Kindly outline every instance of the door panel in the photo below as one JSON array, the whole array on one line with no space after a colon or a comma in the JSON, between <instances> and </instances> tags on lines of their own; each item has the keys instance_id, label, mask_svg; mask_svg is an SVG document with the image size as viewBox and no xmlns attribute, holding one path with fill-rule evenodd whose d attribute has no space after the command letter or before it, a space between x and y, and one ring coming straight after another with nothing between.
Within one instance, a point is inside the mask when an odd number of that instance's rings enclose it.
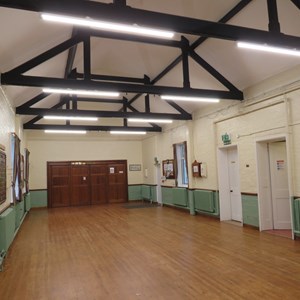
<instances>
[{"instance_id":1,"label":"door panel","mask_svg":"<svg viewBox=\"0 0 300 300\"><path fill-rule=\"evenodd\" d=\"M126 164L109 164L108 167L109 174L108 175L108 199L109 203L117 203L126 202L128 197L127 190Z\"/></svg>"},{"instance_id":2,"label":"door panel","mask_svg":"<svg viewBox=\"0 0 300 300\"><path fill-rule=\"evenodd\" d=\"M89 173L89 168L88 164L83 166L72 166L71 169L71 205L73 206L82 205L86 205L90 204L90 189L89 180L90 182Z\"/></svg>"},{"instance_id":3,"label":"door panel","mask_svg":"<svg viewBox=\"0 0 300 300\"><path fill-rule=\"evenodd\" d=\"M270 143L269 146L270 168L271 176L271 182L273 214L273 221L274 229L291 229L291 223L290 206L289 199L288 178L287 165L286 142L277 142L275 143Z\"/></svg>"},{"instance_id":4,"label":"door panel","mask_svg":"<svg viewBox=\"0 0 300 300\"><path fill-rule=\"evenodd\" d=\"M228 161L229 183L230 194L231 212L231 216L232 220L238 221L241 222L242 220L242 212L241 197L239 179L239 172L238 159L237 150L235 149L229 149L228 152Z\"/></svg>"},{"instance_id":5,"label":"door panel","mask_svg":"<svg viewBox=\"0 0 300 300\"><path fill-rule=\"evenodd\" d=\"M90 168L91 191L91 204L101 204L106 203L108 202L107 195L107 165L103 164L99 165L91 165Z\"/></svg>"},{"instance_id":6,"label":"door panel","mask_svg":"<svg viewBox=\"0 0 300 300\"><path fill-rule=\"evenodd\" d=\"M69 166L60 165L58 166L52 166L50 170L51 178L51 186L52 186L50 194L50 203L49 203L51 207L60 207L69 206L70 204L70 179Z\"/></svg>"}]
</instances>

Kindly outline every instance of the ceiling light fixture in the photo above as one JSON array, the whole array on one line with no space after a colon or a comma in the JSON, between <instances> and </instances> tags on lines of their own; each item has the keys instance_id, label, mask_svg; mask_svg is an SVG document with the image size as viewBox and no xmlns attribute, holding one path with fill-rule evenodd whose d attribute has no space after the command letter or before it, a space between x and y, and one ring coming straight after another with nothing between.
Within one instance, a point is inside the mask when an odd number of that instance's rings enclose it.
<instances>
[{"instance_id":1,"label":"ceiling light fixture","mask_svg":"<svg viewBox=\"0 0 300 300\"><path fill-rule=\"evenodd\" d=\"M198 97L180 96L167 95L163 95L162 94L161 99L165 100L182 101L200 102L218 103L220 101L219 99L211 98Z\"/></svg>"},{"instance_id":2,"label":"ceiling light fixture","mask_svg":"<svg viewBox=\"0 0 300 300\"><path fill-rule=\"evenodd\" d=\"M174 122L172 120L162 119L149 119L133 118L129 118L127 119L129 122L146 123L170 123Z\"/></svg>"},{"instance_id":3,"label":"ceiling light fixture","mask_svg":"<svg viewBox=\"0 0 300 300\"><path fill-rule=\"evenodd\" d=\"M99 119L95 117L84 117L68 116L54 116L50 115L52 116L46 116L42 117L45 119L52 120L66 120L83 121L96 121Z\"/></svg>"},{"instance_id":4,"label":"ceiling light fixture","mask_svg":"<svg viewBox=\"0 0 300 300\"><path fill-rule=\"evenodd\" d=\"M82 90L64 89L46 88L44 88L43 91L45 93L63 94L78 95L86 96L109 97L119 97L121 93L115 92L98 91L94 90Z\"/></svg>"},{"instance_id":5,"label":"ceiling light fixture","mask_svg":"<svg viewBox=\"0 0 300 300\"><path fill-rule=\"evenodd\" d=\"M45 133L51 133L66 134L85 134L88 132L84 130L45 130Z\"/></svg>"},{"instance_id":6,"label":"ceiling light fixture","mask_svg":"<svg viewBox=\"0 0 300 300\"><path fill-rule=\"evenodd\" d=\"M100 30L118 32L131 34L136 35L140 35L160 38L171 39L174 37L174 32L157 29L145 27L143 27L136 25L129 25L125 24L108 22L104 21L97 21L97 20L65 16L49 14L41 14L43 20L61 23L75 25L83 26L84 27L88 27Z\"/></svg>"},{"instance_id":7,"label":"ceiling light fixture","mask_svg":"<svg viewBox=\"0 0 300 300\"><path fill-rule=\"evenodd\" d=\"M124 135L122 134L127 135L125 134L132 135L144 135L147 133L144 131L110 131L111 134Z\"/></svg>"},{"instance_id":8,"label":"ceiling light fixture","mask_svg":"<svg viewBox=\"0 0 300 300\"><path fill-rule=\"evenodd\" d=\"M244 48L253 50L257 50L261 51L274 53L281 54L296 56L300 56L300 51L295 49L282 48L270 46L259 44L255 44L244 42L238 42L237 45L240 48Z\"/></svg>"}]
</instances>

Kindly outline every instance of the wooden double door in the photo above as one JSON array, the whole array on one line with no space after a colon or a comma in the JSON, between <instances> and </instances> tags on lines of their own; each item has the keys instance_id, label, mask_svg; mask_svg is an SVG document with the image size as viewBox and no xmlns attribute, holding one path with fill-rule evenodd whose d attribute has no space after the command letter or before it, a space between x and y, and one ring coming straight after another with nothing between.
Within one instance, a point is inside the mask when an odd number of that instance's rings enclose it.
<instances>
[{"instance_id":1,"label":"wooden double door","mask_svg":"<svg viewBox=\"0 0 300 300\"><path fill-rule=\"evenodd\" d=\"M128 201L127 164L127 160L120 160L116 161L91 161L69 162L47 162L48 192L48 206L51 207L77 206L110 203L120 203Z\"/></svg>"}]
</instances>

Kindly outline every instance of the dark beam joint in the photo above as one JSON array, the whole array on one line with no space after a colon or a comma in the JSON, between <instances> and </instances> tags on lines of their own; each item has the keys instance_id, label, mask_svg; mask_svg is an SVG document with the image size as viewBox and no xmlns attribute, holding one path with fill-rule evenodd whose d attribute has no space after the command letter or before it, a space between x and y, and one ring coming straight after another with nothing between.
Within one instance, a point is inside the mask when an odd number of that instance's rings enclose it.
<instances>
[{"instance_id":1,"label":"dark beam joint","mask_svg":"<svg viewBox=\"0 0 300 300\"><path fill-rule=\"evenodd\" d=\"M84 39L84 80L90 80L91 78L91 52L90 37L88 36L87 35Z\"/></svg>"},{"instance_id":2,"label":"dark beam joint","mask_svg":"<svg viewBox=\"0 0 300 300\"><path fill-rule=\"evenodd\" d=\"M299 9L300 9L300 0L291 0L295 6Z\"/></svg>"},{"instance_id":3,"label":"dark beam joint","mask_svg":"<svg viewBox=\"0 0 300 300\"><path fill-rule=\"evenodd\" d=\"M183 77L183 85L185 88L189 88L190 86L189 66L189 60L188 62L189 56L189 42L186 38L182 36L181 38L182 46L181 51L182 49L182 59Z\"/></svg>"},{"instance_id":4,"label":"dark beam joint","mask_svg":"<svg viewBox=\"0 0 300 300\"><path fill-rule=\"evenodd\" d=\"M25 107L30 107L35 104L39 102L51 94L45 93L40 93L40 94L28 101L20 106L18 107L27 108Z\"/></svg>"},{"instance_id":5,"label":"dark beam joint","mask_svg":"<svg viewBox=\"0 0 300 300\"><path fill-rule=\"evenodd\" d=\"M267 0L268 11L269 19L269 31L272 32L276 33L280 33L280 25L278 15L277 0Z\"/></svg>"},{"instance_id":6,"label":"dark beam joint","mask_svg":"<svg viewBox=\"0 0 300 300\"><path fill-rule=\"evenodd\" d=\"M126 4L126 0L113 0L113 4L119 7L124 7L128 4Z\"/></svg>"}]
</instances>

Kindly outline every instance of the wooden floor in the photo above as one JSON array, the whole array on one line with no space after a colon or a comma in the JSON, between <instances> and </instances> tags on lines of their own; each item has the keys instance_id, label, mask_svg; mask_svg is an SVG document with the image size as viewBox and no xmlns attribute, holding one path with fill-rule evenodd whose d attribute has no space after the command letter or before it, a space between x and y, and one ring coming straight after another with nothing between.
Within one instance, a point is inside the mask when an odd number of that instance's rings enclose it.
<instances>
[{"instance_id":1,"label":"wooden floor","mask_svg":"<svg viewBox=\"0 0 300 300\"><path fill-rule=\"evenodd\" d=\"M199 216L191 216L186 212L164 207L127 209L120 205L108 205L71 208L62 208L47 210L31 210L24 222L8 254L4 268L4 272L0 273L0 300L86 299L212 299L300 299L300 242L263 233L251 228L244 228L225 223L221 223L217 220Z\"/></svg>"}]
</instances>

